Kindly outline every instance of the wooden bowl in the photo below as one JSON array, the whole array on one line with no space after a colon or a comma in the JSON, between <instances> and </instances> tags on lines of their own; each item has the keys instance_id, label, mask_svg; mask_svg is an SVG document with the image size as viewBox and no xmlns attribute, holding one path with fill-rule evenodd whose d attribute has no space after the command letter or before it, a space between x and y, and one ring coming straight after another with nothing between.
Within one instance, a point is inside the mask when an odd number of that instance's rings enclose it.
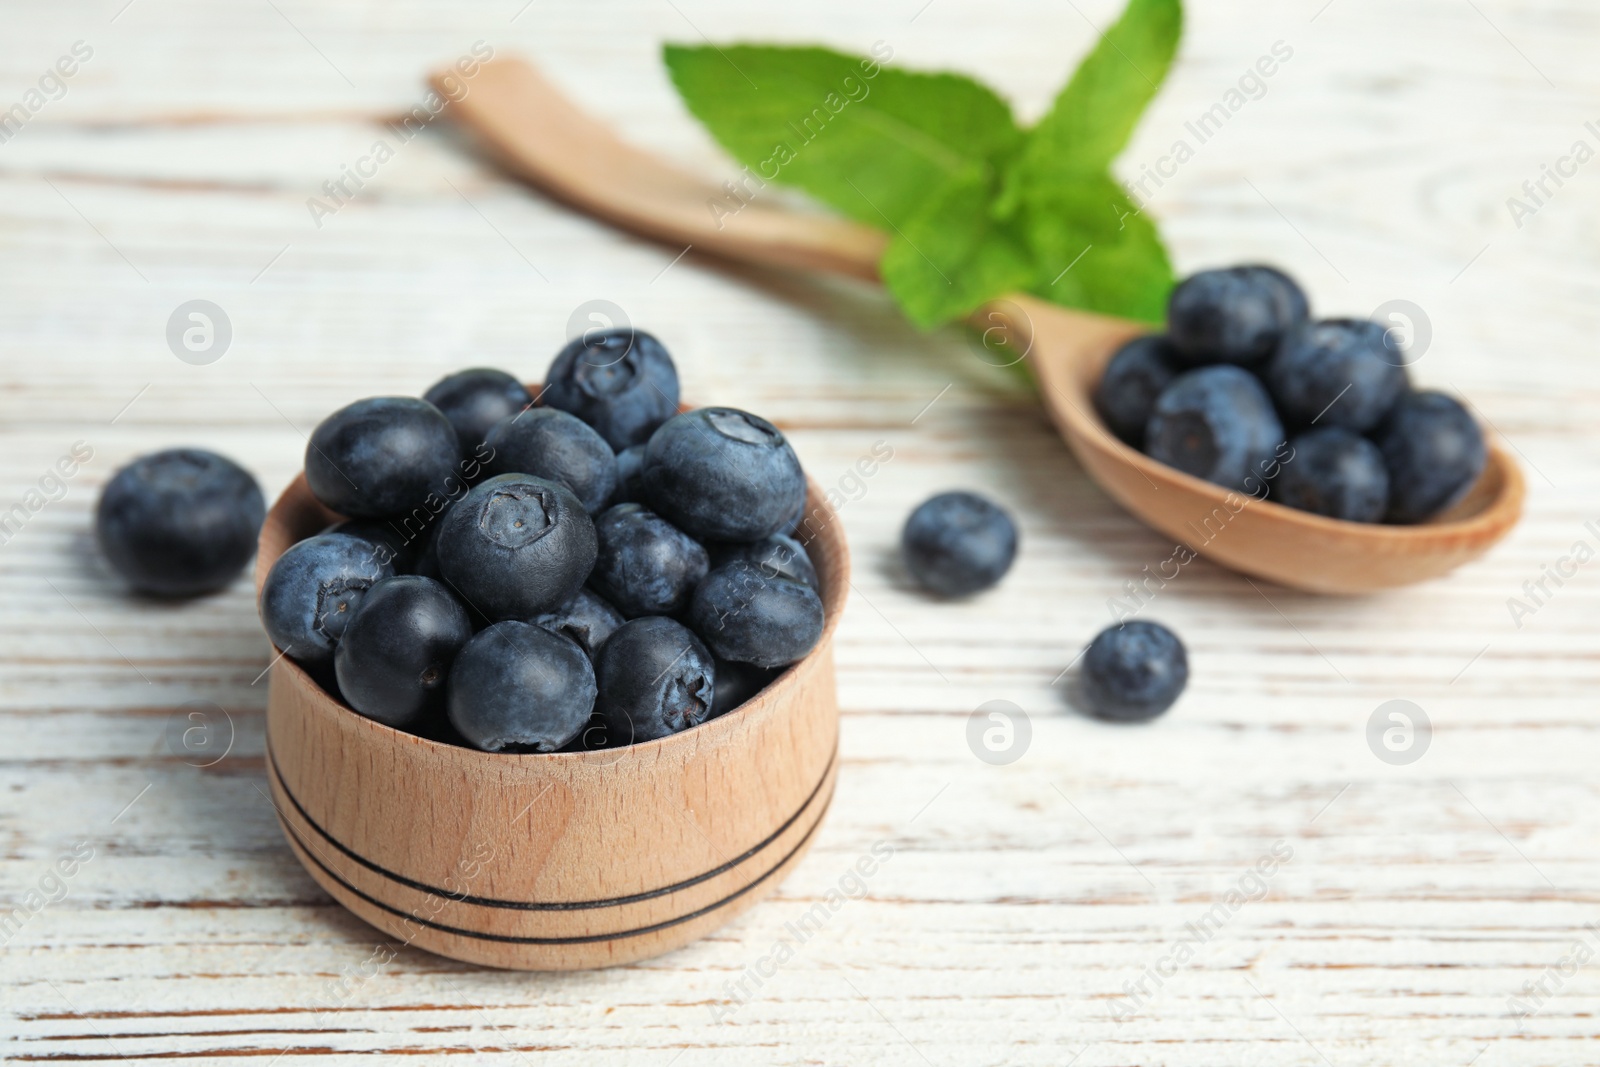
<instances>
[{"instance_id":1,"label":"wooden bowl","mask_svg":"<svg viewBox=\"0 0 1600 1067\"><path fill-rule=\"evenodd\" d=\"M688 943L730 920L773 889L805 853L831 801L837 770L838 718L831 641L848 589L848 551L838 519L813 483L808 500L815 535L809 545L825 609L825 629L817 647L741 708L670 738L616 749L541 755L492 754L424 739L364 718L327 694L300 666L283 656L272 666L267 715L267 769L278 817L291 848L313 878L345 907L392 938L451 958L508 969L563 970L609 966L651 957ZM257 593L274 561L292 544L339 520L313 497L301 476L272 507L261 533L256 571Z\"/></svg>"}]
</instances>

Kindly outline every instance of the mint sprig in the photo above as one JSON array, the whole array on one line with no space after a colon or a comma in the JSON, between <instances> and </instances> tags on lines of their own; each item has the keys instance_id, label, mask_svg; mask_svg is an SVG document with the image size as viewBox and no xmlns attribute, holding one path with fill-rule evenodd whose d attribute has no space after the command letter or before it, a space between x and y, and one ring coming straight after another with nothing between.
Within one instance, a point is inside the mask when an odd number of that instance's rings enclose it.
<instances>
[{"instance_id":1,"label":"mint sprig","mask_svg":"<svg viewBox=\"0 0 1600 1067\"><path fill-rule=\"evenodd\" d=\"M663 58L688 108L751 174L737 194L707 207L720 222L736 212L753 185L776 181L797 187L852 218L891 235L879 268L886 286L911 320L925 329L963 317L987 300L1022 289L1062 304L1158 323L1174 276L1155 224L1136 207L1108 169L1167 73L1181 32L1181 0L1131 0L1120 19L1103 35L1035 128L1020 130L1003 98L962 74L908 72L884 66L890 50L875 46L873 56L852 56L817 47L666 45Z\"/></svg>"}]
</instances>

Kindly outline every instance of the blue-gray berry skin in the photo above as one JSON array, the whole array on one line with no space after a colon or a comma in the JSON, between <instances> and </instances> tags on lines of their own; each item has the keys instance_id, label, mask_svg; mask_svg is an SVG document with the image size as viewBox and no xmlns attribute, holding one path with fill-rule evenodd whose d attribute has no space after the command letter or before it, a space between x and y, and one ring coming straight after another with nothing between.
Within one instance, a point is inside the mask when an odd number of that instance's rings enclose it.
<instances>
[{"instance_id":1,"label":"blue-gray berry skin","mask_svg":"<svg viewBox=\"0 0 1600 1067\"><path fill-rule=\"evenodd\" d=\"M645 445L635 445L616 453L616 486L611 500L612 504L631 503L644 503L643 488L638 478L642 469L645 451Z\"/></svg>"},{"instance_id":2,"label":"blue-gray berry skin","mask_svg":"<svg viewBox=\"0 0 1600 1067\"><path fill-rule=\"evenodd\" d=\"M322 533L353 536L377 546L380 558L392 563L396 573L412 573L418 558L428 536L425 530L417 536L409 536L386 520L358 519L345 521L331 525Z\"/></svg>"},{"instance_id":3,"label":"blue-gray berry skin","mask_svg":"<svg viewBox=\"0 0 1600 1067\"><path fill-rule=\"evenodd\" d=\"M627 328L589 332L564 346L551 365L538 403L575 415L598 431L616 452L647 441L656 428L676 414L679 401L679 384L676 369L665 347L651 334Z\"/></svg>"},{"instance_id":4,"label":"blue-gray berry skin","mask_svg":"<svg viewBox=\"0 0 1600 1067\"><path fill-rule=\"evenodd\" d=\"M1142 448L1146 426L1158 396L1181 370L1176 357L1165 337L1158 335L1145 335L1127 342L1112 356L1095 390L1094 399L1096 410L1114 435L1134 448Z\"/></svg>"},{"instance_id":5,"label":"blue-gray berry skin","mask_svg":"<svg viewBox=\"0 0 1600 1067\"><path fill-rule=\"evenodd\" d=\"M589 582L627 618L654 615L677 615L685 606L709 568L708 552L699 542L640 504L618 504L597 517L595 526L599 549Z\"/></svg>"},{"instance_id":6,"label":"blue-gray berry skin","mask_svg":"<svg viewBox=\"0 0 1600 1067\"><path fill-rule=\"evenodd\" d=\"M1374 436L1389 472L1390 494L1387 521L1395 523L1416 523L1426 520L1460 501L1477 481L1486 464L1487 454L1481 430L1466 409L1451 397L1433 390L1405 395Z\"/></svg>"},{"instance_id":7,"label":"blue-gray berry skin","mask_svg":"<svg viewBox=\"0 0 1600 1067\"><path fill-rule=\"evenodd\" d=\"M514 416L533 403L533 398L524 385L507 372L488 368L471 368L448 375L428 389L423 398L441 411L455 429L462 454L471 454L484 440L493 426L504 419Z\"/></svg>"},{"instance_id":8,"label":"blue-gray berry skin","mask_svg":"<svg viewBox=\"0 0 1600 1067\"><path fill-rule=\"evenodd\" d=\"M1239 367L1225 364L1199 368L1180 375L1160 395L1145 432L1145 451L1153 458L1186 473L1226 487L1260 496L1277 465L1276 453L1285 440L1284 431L1265 388L1253 374Z\"/></svg>"},{"instance_id":9,"label":"blue-gray berry skin","mask_svg":"<svg viewBox=\"0 0 1600 1067\"><path fill-rule=\"evenodd\" d=\"M1392 364L1382 325L1362 320L1336 319L1305 324L1290 333L1266 366L1265 379L1282 420L1292 427L1333 426L1364 434L1378 425L1410 387L1406 368Z\"/></svg>"},{"instance_id":10,"label":"blue-gray berry skin","mask_svg":"<svg viewBox=\"0 0 1600 1067\"><path fill-rule=\"evenodd\" d=\"M102 551L115 570L137 591L167 597L186 597L214 591L228 585L252 558L265 513L264 496L252 475L227 458L205 450L181 448L145 455L118 470L102 492L96 510L96 535Z\"/></svg>"},{"instance_id":11,"label":"blue-gray berry skin","mask_svg":"<svg viewBox=\"0 0 1600 1067\"><path fill-rule=\"evenodd\" d=\"M720 658L767 667L780 667L803 658L819 642L824 626L824 609L818 594L807 585L775 576L747 560L737 560L712 570L695 591L686 616L692 628Z\"/></svg>"},{"instance_id":12,"label":"blue-gray berry skin","mask_svg":"<svg viewBox=\"0 0 1600 1067\"><path fill-rule=\"evenodd\" d=\"M448 419L433 405L415 397L376 397L357 401L328 416L313 432L305 452L305 476L312 493L329 509L351 518L381 518L410 512L425 505L430 496L443 496L458 490L463 478L458 469L462 456L456 433Z\"/></svg>"},{"instance_id":13,"label":"blue-gray berry skin","mask_svg":"<svg viewBox=\"0 0 1600 1067\"><path fill-rule=\"evenodd\" d=\"M1240 269L1252 275L1260 283L1272 290L1276 298L1280 319L1293 327L1308 320L1310 316L1310 307L1308 298L1297 282L1286 273L1274 266L1258 265L1244 265Z\"/></svg>"},{"instance_id":14,"label":"blue-gray berry skin","mask_svg":"<svg viewBox=\"0 0 1600 1067\"><path fill-rule=\"evenodd\" d=\"M262 588L259 605L263 626L275 646L296 661L309 666L330 665L341 635L362 604L365 594L377 581L394 575L393 567L374 544L345 534L321 534L293 544L275 561Z\"/></svg>"},{"instance_id":15,"label":"blue-gray berry skin","mask_svg":"<svg viewBox=\"0 0 1600 1067\"><path fill-rule=\"evenodd\" d=\"M1335 519L1358 522L1381 522L1388 511L1389 480L1382 453L1370 440L1338 427L1318 427L1297 436L1290 441L1291 452L1273 485L1273 499L1285 505Z\"/></svg>"},{"instance_id":16,"label":"blue-gray berry skin","mask_svg":"<svg viewBox=\"0 0 1600 1067\"><path fill-rule=\"evenodd\" d=\"M711 407L686 412L665 423L649 440L640 477L651 508L699 540L757 541L785 529L804 502L806 487L801 465L783 434L767 420L737 409Z\"/></svg>"},{"instance_id":17,"label":"blue-gray berry skin","mask_svg":"<svg viewBox=\"0 0 1600 1067\"><path fill-rule=\"evenodd\" d=\"M1110 720L1129 722L1149 720L1166 711L1180 696L1188 681L1188 662L1184 645L1173 632L1158 623L1136 620L1102 630L1084 653L1079 690L1089 713Z\"/></svg>"},{"instance_id":18,"label":"blue-gray berry skin","mask_svg":"<svg viewBox=\"0 0 1600 1067\"><path fill-rule=\"evenodd\" d=\"M472 637L456 657L450 671L447 692L447 712L450 723L474 747L491 752L545 753L559 750L575 739L589 721L598 694L593 664L574 641L529 623L508 619L487 627Z\"/></svg>"},{"instance_id":19,"label":"blue-gray berry skin","mask_svg":"<svg viewBox=\"0 0 1600 1067\"><path fill-rule=\"evenodd\" d=\"M902 559L911 577L924 589L944 597L964 597L996 585L1014 562L1019 540L1016 526L1008 513L979 494L960 491L938 494L917 507L908 517L901 535Z\"/></svg>"},{"instance_id":20,"label":"blue-gray berry skin","mask_svg":"<svg viewBox=\"0 0 1600 1067\"><path fill-rule=\"evenodd\" d=\"M566 485L593 515L608 505L616 485L616 460L611 448L595 430L568 412L540 406L506 418L491 428L484 443L494 452L486 467L491 475L514 473L528 474Z\"/></svg>"},{"instance_id":21,"label":"blue-gray berry skin","mask_svg":"<svg viewBox=\"0 0 1600 1067\"><path fill-rule=\"evenodd\" d=\"M596 666L600 693L595 706L604 723L610 747L659 739L701 724L710 716L714 698L715 670L713 657L698 637L678 622L664 617L645 617L628 621L614 633L601 650Z\"/></svg>"},{"instance_id":22,"label":"blue-gray berry skin","mask_svg":"<svg viewBox=\"0 0 1600 1067\"><path fill-rule=\"evenodd\" d=\"M441 705L451 664L473 633L467 611L441 583L422 576L404 575L382 579L368 589L359 610L345 628L335 650L336 679L343 698L356 712L387 725L402 728L412 726L427 712Z\"/></svg>"},{"instance_id":23,"label":"blue-gray berry skin","mask_svg":"<svg viewBox=\"0 0 1600 1067\"><path fill-rule=\"evenodd\" d=\"M749 701L782 673L782 668L765 668L736 661L717 659L715 663L715 681L712 717L718 717L736 709Z\"/></svg>"},{"instance_id":24,"label":"blue-gray berry skin","mask_svg":"<svg viewBox=\"0 0 1600 1067\"><path fill-rule=\"evenodd\" d=\"M802 583L815 590L820 588L818 576L805 547L791 535L779 533L761 541L717 543L707 546L714 567L719 567L736 560L748 560L770 575Z\"/></svg>"},{"instance_id":25,"label":"blue-gray berry skin","mask_svg":"<svg viewBox=\"0 0 1600 1067\"><path fill-rule=\"evenodd\" d=\"M494 476L475 487L440 519L436 553L441 577L469 607L491 620L526 619L560 608L577 593L594 565L597 545L593 522L579 500L563 485L521 473Z\"/></svg>"},{"instance_id":26,"label":"blue-gray berry skin","mask_svg":"<svg viewBox=\"0 0 1600 1067\"><path fill-rule=\"evenodd\" d=\"M611 635L626 620L616 608L600 596L585 587L558 610L536 616L531 620L537 625L570 638L593 660Z\"/></svg>"},{"instance_id":27,"label":"blue-gray berry skin","mask_svg":"<svg viewBox=\"0 0 1600 1067\"><path fill-rule=\"evenodd\" d=\"M1303 293L1296 302L1293 292L1286 288L1287 277L1278 272L1249 266L1200 271L1187 278L1174 289L1168 304L1168 336L1179 357L1192 366L1219 362L1246 365L1258 364L1270 356L1305 308Z\"/></svg>"}]
</instances>

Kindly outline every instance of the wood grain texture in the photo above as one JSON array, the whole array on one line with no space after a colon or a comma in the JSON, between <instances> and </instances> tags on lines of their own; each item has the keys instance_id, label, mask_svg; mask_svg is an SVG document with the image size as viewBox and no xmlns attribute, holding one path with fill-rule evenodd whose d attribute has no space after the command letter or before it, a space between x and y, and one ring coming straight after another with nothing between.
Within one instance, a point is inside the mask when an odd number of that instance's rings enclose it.
<instances>
[{"instance_id":1,"label":"wood grain texture","mask_svg":"<svg viewBox=\"0 0 1600 1067\"><path fill-rule=\"evenodd\" d=\"M1598 916L1600 562L1545 578L1600 519L1600 249L1592 162L1516 226L1505 202L1584 137L1600 92L1592 4L1440 0L1193 4L1179 63L1118 167L1135 179L1279 39L1295 56L1150 199L1181 269L1266 258L1299 274L1322 312L1364 314L1396 298L1425 308L1433 335L1417 379L1465 394L1525 465L1526 518L1496 550L1440 581L1367 598L1331 599L1290 592L1195 561L1147 609L1188 641L1194 678L1182 702L1153 727L1117 730L1074 714L1055 680L1110 614L1106 604L1173 550L1087 480L1029 392L954 334L916 335L870 287L740 273L618 234L501 178L441 128L415 136L319 229L305 206L423 96L422 74L483 41L532 56L568 94L637 143L712 177L737 173L676 103L655 55L660 40L815 40L860 51L884 39L904 66L971 71L1036 116L1116 3L928 4L540 3L216 5L170 0L89 6L22 0L0 38L0 101L10 106L80 38L96 55L0 153L0 505L9 509L80 439L95 453L0 549L0 900L14 909L84 842L63 899L27 915L0 955L6 1059L137 1057L314 1064L389 1054L520 1064L1183 1064L1586 1064L1594 1060L1596 964L1561 971ZM582 302L609 298L671 345L690 395L751 408L782 424L817 483L836 492L857 567L835 645L842 715L837 796L808 856L773 896L709 938L652 961L567 977L514 974L454 963L377 936L306 876L277 829L264 760L267 646L244 577L224 594L180 607L134 601L111 585L86 536L95 494L120 462L166 444L204 443L251 466L271 498L300 470L305 435L325 413L365 394L419 392L451 368L486 363L538 377ZM1003 586L962 605L930 602L907 588L892 561L900 521L927 494L982 487L1018 515L1023 552ZM1110 1009L1282 839L1294 854L1125 1023ZM163 337L172 309L195 297L222 304L235 326L232 348L209 367L180 363ZM1394 698L1414 700L1433 720L1432 747L1409 767L1381 763L1364 739L1372 711ZM969 715L994 698L1018 703L1032 723L1028 751L1009 767L981 763L966 743ZM216 704L220 761L168 746L168 723L193 700ZM1506 602L1543 578L1536 611L1513 621ZM1509 1001L1542 981L1541 1007L1520 1024ZM881 440L893 458L856 469Z\"/></svg>"}]
</instances>

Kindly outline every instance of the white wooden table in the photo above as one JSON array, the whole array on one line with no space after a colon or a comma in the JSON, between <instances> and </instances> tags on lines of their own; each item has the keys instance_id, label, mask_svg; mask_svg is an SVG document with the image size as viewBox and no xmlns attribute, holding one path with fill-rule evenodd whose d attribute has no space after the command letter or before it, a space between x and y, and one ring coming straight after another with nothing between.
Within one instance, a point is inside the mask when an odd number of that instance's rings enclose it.
<instances>
[{"instance_id":1,"label":"white wooden table","mask_svg":"<svg viewBox=\"0 0 1600 1067\"><path fill-rule=\"evenodd\" d=\"M1263 258L1297 271L1324 312L1364 314L1393 299L1425 308L1433 338L1416 376L1467 395L1524 460L1531 492L1523 525L1486 560L1424 587L1347 602L1300 595L1195 563L1149 609L1187 639L1194 677L1184 700L1156 726L1117 729L1071 713L1053 682L1108 616L1107 598L1172 550L1087 482L1018 381L979 362L959 333L919 337L869 288L740 273L622 236L503 180L440 128L409 140L349 204L316 227L306 205L422 97L421 73L483 42L530 57L633 140L716 174L734 172L675 100L656 57L660 40L814 40L863 51L882 39L908 67L958 67L992 82L1031 120L1115 9L1114 0L764 4L711 0L315 4L299 0L13 0L0 39L0 107L10 107L80 40L93 53L0 151L0 512L12 507L80 440L94 455L0 547L0 891L22 917L0 957L6 1059L261 1058L299 1063L385 1052L515 1063L740 1064L1592 1064L1600 967L1563 961L1600 952L1599 804L1600 562L1582 566L1516 626L1506 604L1580 541L1600 541L1600 271L1600 162L1582 165L1518 227L1505 201L1595 132L1600 14L1585 0L1313 0L1196 2L1175 73L1121 163L1135 177L1279 40L1294 56L1152 199L1181 268ZM637 967L563 976L487 972L409 950L380 965L383 940L321 894L288 853L263 792L262 714L268 650L243 579L223 595L176 607L127 600L109 581L87 531L98 487L132 455L183 442L234 455L275 495L299 467L303 436L325 412L364 394L419 391L451 367L485 363L540 377L577 305L611 299L673 348L690 397L747 406L785 426L813 475L833 486L879 441L894 455L869 481L843 483L857 585L839 636L843 763L836 805L809 858L772 898L707 941ZM1003 587L967 605L932 604L907 590L892 567L898 523L928 493L957 485L990 491L1020 516L1024 550ZM164 340L168 316L191 298L215 301L232 321L232 346L212 365L180 363ZM764 962L792 923L880 840L894 855L779 968ZM1391 698L1419 704L1435 728L1422 759L1394 767L1368 749L1367 719ZM1026 709L1032 742L1017 762L991 767L968 749L968 716L995 698ZM235 731L228 757L203 769L171 752L167 724L192 700L221 706Z\"/></svg>"}]
</instances>

